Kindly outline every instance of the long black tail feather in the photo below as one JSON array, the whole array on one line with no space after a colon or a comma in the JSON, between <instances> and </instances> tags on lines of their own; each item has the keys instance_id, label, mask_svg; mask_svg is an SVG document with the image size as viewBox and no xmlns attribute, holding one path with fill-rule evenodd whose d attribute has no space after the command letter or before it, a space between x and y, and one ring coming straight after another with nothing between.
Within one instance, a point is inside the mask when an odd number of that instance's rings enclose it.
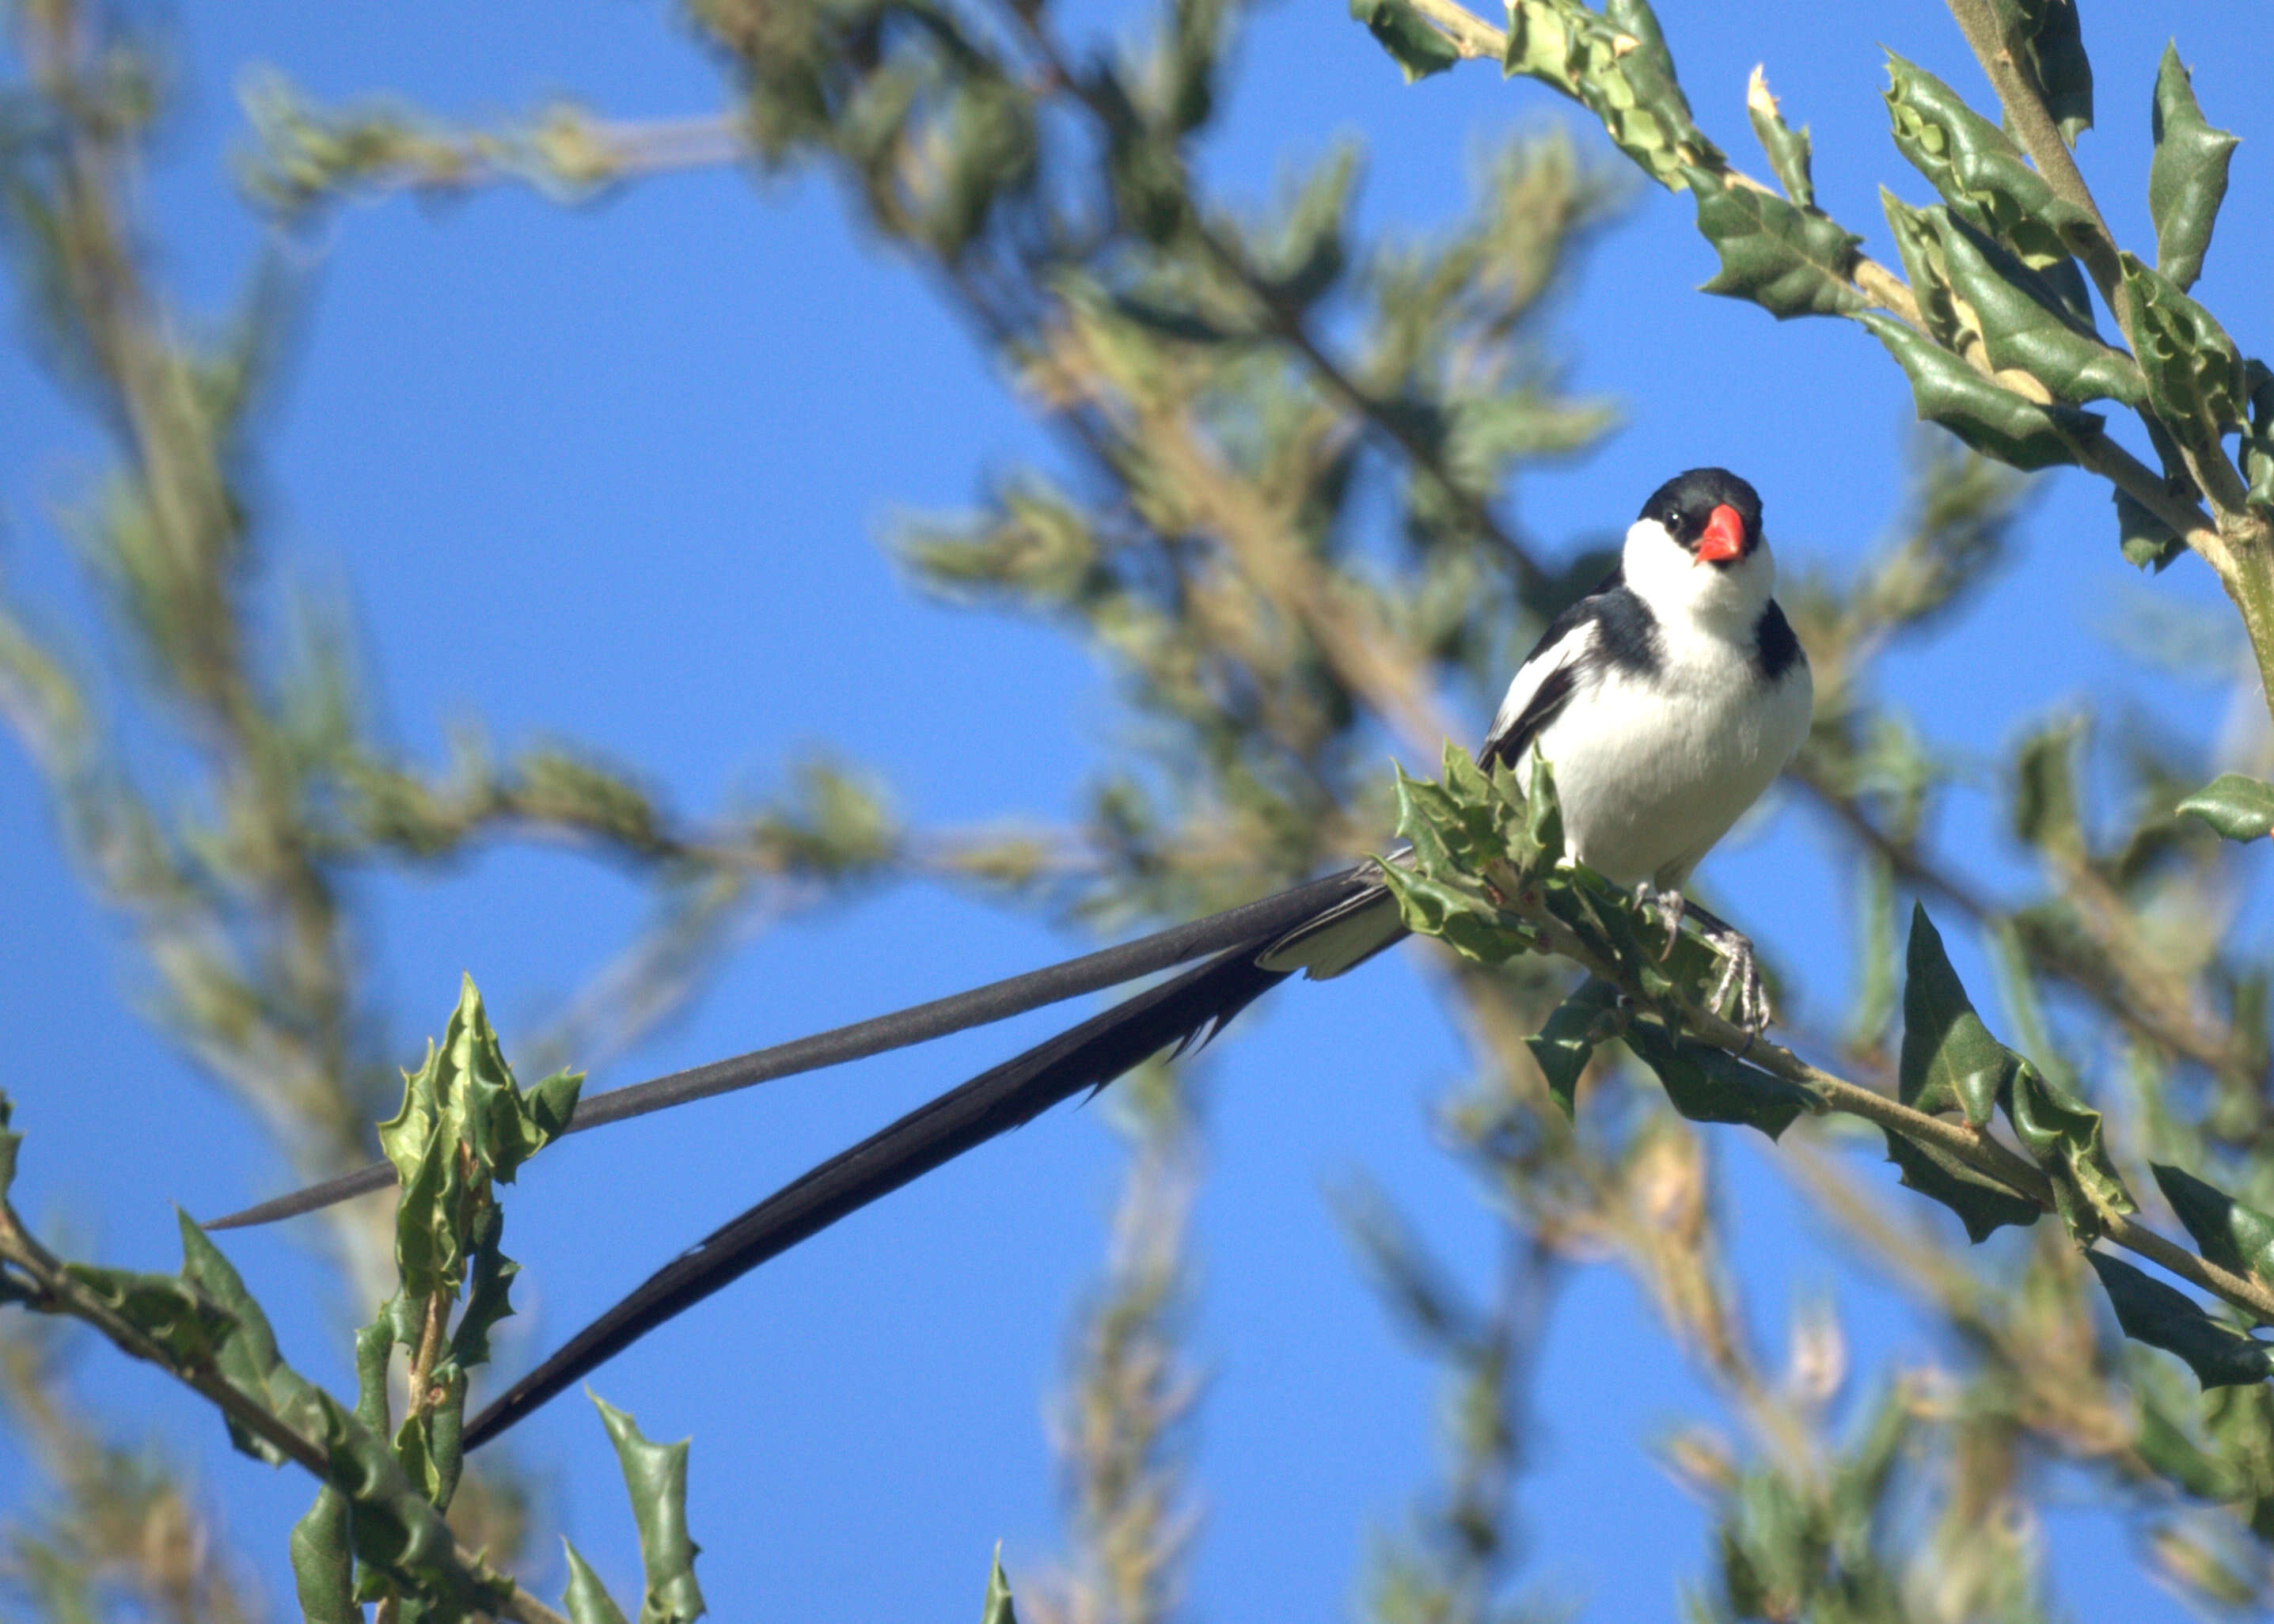
<instances>
[{"instance_id":1,"label":"long black tail feather","mask_svg":"<svg viewBox=\"0 0 2274 1624\"><path fill-rule=\"evenodd\" d=\"M1276 936L1374 887L1370 868L1361 866L1126 944L895 1012L581 1100L567 1131L574 1133L761 1083L846 1063L1006 1019L1044 1005L1107 989L1243 943ZM394 1184L392 1165L379 1161L362 1169L202 1223L208 1231L253 1226L302 1214Z\"/></svg>"},{"instance_id":2,"label":"long black tail feather","mask_svg":"<svg viewBox=\"0 0 2274 1624\"><path fill-rule=\"evenodd\" d=\"M639 1338L763 1263L872 1201L1082 1090L1102 1087L1162 1049L1203 1041L1286 974L1261 968L1254 960L1277 931L1258 937L1126 1001L930 1101L867 1139L807 1172L684 1252L578 1334L473 1419L463 1432L463 1447L471 1450L495 1437Z\"/></svg>"}]
</instances>

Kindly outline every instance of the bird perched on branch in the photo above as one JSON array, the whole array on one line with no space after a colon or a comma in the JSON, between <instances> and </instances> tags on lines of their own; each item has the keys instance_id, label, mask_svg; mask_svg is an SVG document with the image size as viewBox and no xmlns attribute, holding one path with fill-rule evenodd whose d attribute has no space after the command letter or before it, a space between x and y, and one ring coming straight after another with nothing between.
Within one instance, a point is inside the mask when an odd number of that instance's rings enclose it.
<instances>
[{"instance_id":1,"label":"bird perched on branch","mask_svg":"<svg viewBox=\"0 0 2274 1624\"><path fill-rule=\"evenodd\" d=\"M1570 858L1638 892L1674 936L1689 913L1727 966L1713 1002L1735 996L1737 1022L1758 1033L1770 1018L1751 942L1683 897L1690 873L1782 770L1809 731L1813 690L1805 655L1773 595L1774 570L1755 489L1726 470L1684 471L1653 492L1628 530L1618 568L1554 620L1515 674L1478 757L1521 769L1533 752L1553 767ZM1203 1042L1256 998L1298 971L1322 980L1344 974L1406 935L1397 905L1371 864L1146 939L947 999L584 1102L576 1129L960 1030L1209 954L1214 956L946 1093L788 1184L681 1255L577 1335L466 1425L465 1447L486 1442L655 1327L845 1215L1076 1093L1103 1086L1159 1051ZM385 1183L382 1167L216 1222L219 1228L289 1215Z\"/></svg>"}]
</instances>

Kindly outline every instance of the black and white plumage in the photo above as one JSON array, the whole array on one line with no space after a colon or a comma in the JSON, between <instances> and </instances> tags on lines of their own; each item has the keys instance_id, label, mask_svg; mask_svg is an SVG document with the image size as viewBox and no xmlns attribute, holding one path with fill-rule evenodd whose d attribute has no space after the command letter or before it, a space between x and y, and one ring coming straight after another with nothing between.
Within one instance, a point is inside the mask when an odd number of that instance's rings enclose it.
<instances>
[{"instance_id":1,"label":"black and white plumage","mask_svg":"<svg viewBox=\"0 0 2274 1624\"><path fill-rule=\"evenodd\" d=\"M1685 472L1655 492L1627 534L1619 567L1597 589L1559 616L1517 671L1489 731L1484 756L1515 764L1531 748L1553 766L1571 856L1620 883L1677 891L1702 858L1767 787L1807 736L1813 688L1805 657L1773 596L1773 560L1760 531L1760 501L1750 485L1722 470Z\"/></svg>"},{"instance_id":2,"label":"black and white plumage","mask_svg":"<svg viewBox=\"0 0 2274 1624\"><path fill-rule=\"evenodd\" d=\"M1480 759L1521 768L1532 751L1553 768L1570 855L1619 883L1641 889L1674 930L1684 908L1680 890L1698 863L1763 793L1807 736L1813 687L1804 654L1773 596L1773 560L1760 530L1760 500L1749 484L1723 470L1703 468L1679 475L1655 492L1627 533L1619 565L1600 585L1557 616L1518 669L1490 726ZM1394 904L1363 896L1344 901L1320 923L1299 928L1268 950L1261 962L1321 978L1340 974L1402 936ZM1744 1024L1766 1025L1766 1012L1749 943L1716 920L1710 933L1728 955Z\"/></svg>"},{"instance_id":3,"label":"black and white plumage","mask_svg":"<svg viewBox=\"0 0 2274 1624\"><path fill-rule=\"evenodd\" d=\"M1806 736L1813 695L1805 657L1773 597L1773 568L1753 487L1722 470L1684 472L1654 492L1628 531L1619 568L1555 620L1514 676L1480 756L1516 764L1536 750L1554 769L1570 854L1655 903L1672 932L1683 917L1682 886L1699 861L1766 789ZM681 1255L531 1372L465 1427L465 1447L486 1442L655 1327L830 1223L1071 1095L1103 1086L1159 1051L1201 1041L1288 975L1337 976L1405 935L1395 902L1370 868L1359 868L1233 912L1257 929L1210 958L953 1089L797 1179ZM1145 942L1075 962L1118 971L1088 976L1043 972L780 1048L816 1052L791 1064L771 1050L743 1058L752 1081L902 1044L1128 979ZM1766 1023L1750 943L1698 910L1729 962L1745 1020ZM643 1086L657 1101L636 1104L636 1088L591 1101L612 1121L697 1092L678 1077ZM1162 935L1196 944L1212 920ZM318 1203L272 1203L275 1216Z\"/></svg>"}]
</instances>

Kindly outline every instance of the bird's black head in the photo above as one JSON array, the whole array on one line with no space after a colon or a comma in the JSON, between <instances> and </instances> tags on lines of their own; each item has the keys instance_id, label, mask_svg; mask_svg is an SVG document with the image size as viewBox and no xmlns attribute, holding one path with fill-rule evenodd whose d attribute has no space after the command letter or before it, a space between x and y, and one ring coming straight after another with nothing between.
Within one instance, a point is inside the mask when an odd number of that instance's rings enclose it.
<instances>
[{"instance_id":1,"label":"bird's black head","mask_svg":"<svg viewBox=\"0 0 2274 1624\"><path fill-rule=\"evenodd\" d=\"M1723 568L1752 553L1760 543L1761 500L1753 487L1744 480L1718 467L1687 470L1661 485L1645 503L1638 517L1658 521L1679 545L1701 560Z\"/></svg>"}]
</instances>

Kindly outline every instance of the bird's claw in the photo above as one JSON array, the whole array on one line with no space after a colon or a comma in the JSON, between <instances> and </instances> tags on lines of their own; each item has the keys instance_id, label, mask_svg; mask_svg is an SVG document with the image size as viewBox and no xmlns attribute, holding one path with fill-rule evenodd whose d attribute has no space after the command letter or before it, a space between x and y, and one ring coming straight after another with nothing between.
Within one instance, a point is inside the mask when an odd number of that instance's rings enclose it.
<instances>
[{"instance_id":1,"label":"bird's claw","mask_svg":"<svg viewBox=\"0 0 2274 1624\"><path fill-rule=\"evenodd\" d=\"M1741 1056L1772 1022L1773 1011L1760 972L1757 953L1750 939L1702 906L1689 903L1678 886L1661 889L1647 878L1636 887L1636 902L1668 932L1661 957L1671 956L1686 918L1697 922L1698 936L1723 960L1723 969L1706 1001L1709 1008L1748 1034Z\"/></svg>"},{"instance_id":2,"label":"bird's claw","mask_svg":"<svg viewBox=\"0 0 2274 1624\"><path fill-rule=\"evenodd\" d=\"M1661 890L1646 878L1637 886L1637 900L1641 906L1653 914L1667 934L1666 945L1660 953L1662 958L1671 954L1679 938L1687 905L1685 897L1678 886Z\"/></svg>"},{"instance_id":3,"label":"bird's claw","mask_svg":"<svg viewBox=\"0 0 2274 1624\"><path fill-rule=\"evenodd\" d=\"M1760 972L1757 953L1750 939L1734 929L1718 924L1700 931L1704 938L1724 959L1723 972L1708 998L1709 1008L1747 1032L1746 1042L1739 1056L1758 1038L1771 1022L1773 1012Z\"/></svg>"}]
</instances>

